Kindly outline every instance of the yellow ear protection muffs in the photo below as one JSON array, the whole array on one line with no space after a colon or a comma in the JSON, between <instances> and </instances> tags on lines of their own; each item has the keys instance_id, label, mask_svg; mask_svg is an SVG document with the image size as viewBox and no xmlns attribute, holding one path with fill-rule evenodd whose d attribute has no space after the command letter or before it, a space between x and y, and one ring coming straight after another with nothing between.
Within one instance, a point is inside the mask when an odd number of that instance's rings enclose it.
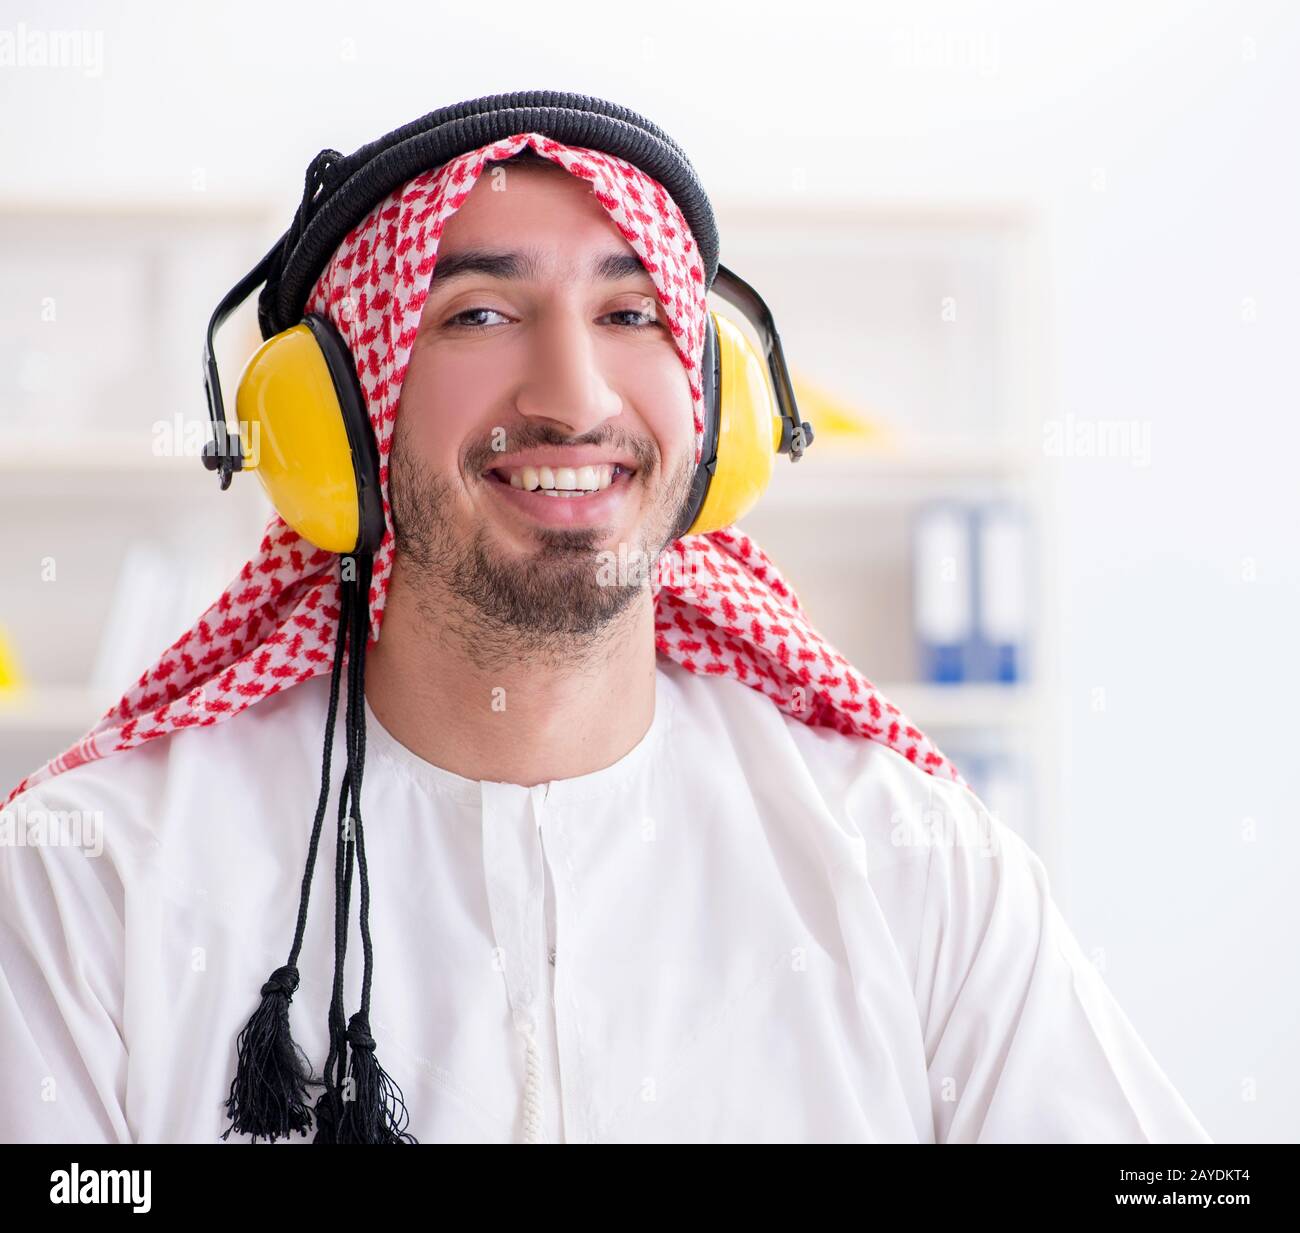
<instances>
[{"instance_id":1,"label":"yellow ear protection muffs","mask_svg":"<svg viewBox=\"0 0 1300 1233\"><path fill-rule=\"evenodd\" d=\"M376 552L384 532L377 447L348 344L328 318L301 312L311 287L341 240L388 193L421 171L517 132L541 132L562 142L596 148L626 159L663 184L689 223L705 267L706 285L745 314L760 339L761 357L739 326L722 314L707 312L702 376L706 418L702 455L673 538L728 527L756 504L771 478L777 453L797 461L813 439L812 425L800 418L772 313L755 290L718 262L718 235L711 208L684 153L650 121L612 103L562 92L530 91L473 100L431 113L344 158L333 150L322 151L308 168L304 196L293 224L262 261L223 298L209 322L204 351L204 381L214 435L204 449L204 466L219 472L223 491L235 470L254 470L281 518L320 549L339 553ZM245 366L236 394L237 434L229 430L214 352L215 331L258 286L262 344Z\"/></svg>"},{"instance_id":2,"label":"yellow ear protection muffs","mask_svg":"<svg viewBox=\"0 0 1300 1233\"><path fill-rule=\"evenodd\" d=\"M791 382L772 314L755 289L720 264L711 289L741 310L758 332L766 364L737 325L725 316L710 311L706 315L706 338L702 364L705 423L703 448L688 501L673 537L703 533L729 526L754 507L769 483L777 454L786 453L796 462L813 439L813 425L800 419Z\"/></svg>"},{"instance_id":3,"label":"yellow ear protection muffs","mask_svg":"<svg viewBox=\"0 0 1300 1233\"><path fill-rule=\"evenodd\" d=\"M297 324L263 342L244 368L236 395L239 436L230 436L225 420L218 376L209 341L203 359L215 437L205 445L204 465L220 471L223 490L228 487L232 470L252 470L258 475L275 510L289 526L318 548L337 553L376 552L385 530L377 446L350 350L331 320L312 312Z\"/></svg>"}]
</instances>

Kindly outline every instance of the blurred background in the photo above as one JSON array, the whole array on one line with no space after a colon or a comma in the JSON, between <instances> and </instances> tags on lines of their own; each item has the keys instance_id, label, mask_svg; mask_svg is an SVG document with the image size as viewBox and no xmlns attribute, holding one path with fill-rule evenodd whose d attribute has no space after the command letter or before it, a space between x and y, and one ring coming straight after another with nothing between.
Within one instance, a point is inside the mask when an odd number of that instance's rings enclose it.
<instances>
[{"instance_id":1,"label":"blurred background","mask_svg":"<svg viewBox=\"0 0 1300 1233\"><path fill-rule=\"evenodd\" d=\"M815 625L954 759L992 809L1045 859L1061 911L1155 1056L1216 1141L1300 1139L1295 939L1300 932L1294 738L1300 574L1295 548L1300 181L1291 130L1300 108L1300 12L1287 3L959 3L563 5L339 4L2 3L0 10L0 792L78 738L224 587L255 548L268 511L258 485L238 482L225 494L198 460L208 424L200 377L201 338L213 306L289 225L309 159L327 146L345 152L448 102L501 91L546 87L595 94L645 113L686 148L719 214L723 260L772 305L816 444L742 522L794 583ZM251 302L222 333L219 350L228 390L259 340Z\"/></svg>"}]
</instances>

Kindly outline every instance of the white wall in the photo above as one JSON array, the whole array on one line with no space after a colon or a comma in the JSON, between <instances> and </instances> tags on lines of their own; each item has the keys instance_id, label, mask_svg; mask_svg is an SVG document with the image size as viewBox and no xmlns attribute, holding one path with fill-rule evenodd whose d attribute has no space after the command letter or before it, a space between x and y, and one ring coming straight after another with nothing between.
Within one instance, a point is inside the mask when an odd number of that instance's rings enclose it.
<instances>
[{"instance_id":1,"label":"white wall","mask_svg":"<svg viewBox=\"0 0 1300 1233\"><path fill-rule=\"evenodd\" d=\"M1055 401L1046 416L1135 421L1151 456L1060 459L1064 669L1068 688L1067 873L1057 884L1066 915L1159 1060L1217 1140L1296 1139L1300 1076L1295 1061L1298 822L1292 787L1300 584L1296 555L1297 353L1300 192L1292 129L1300 107L1300 13L1287 3L868 4L730 5L668 2L632 10L565 3L561 20L532 3L452 4L18 4L0 3L0 26L101 31L103 70L0 68L0 166L5 197L190 197L198 168L212 198L268 197L292 209L307 159L326 145L345 151L446 102L502 90L557 87L609 97L650 115L686 147L711 194L1031 201L1047 212L1051 236Z\"/></svg>"}]
</instances>

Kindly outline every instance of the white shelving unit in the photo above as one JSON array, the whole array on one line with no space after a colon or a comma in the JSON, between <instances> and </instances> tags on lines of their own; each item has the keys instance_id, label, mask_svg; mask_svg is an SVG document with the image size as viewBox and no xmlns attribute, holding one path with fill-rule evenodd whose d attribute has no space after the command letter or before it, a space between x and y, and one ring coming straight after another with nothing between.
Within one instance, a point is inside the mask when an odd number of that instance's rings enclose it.
<instances>
[{"instance_id":1,"label":"white shelving unit","mask_svg":"<svg viewBox=\"0 0 1300 1233\"><path fill-rule=\"evenodd\" d=\"M822 433L799 464L780 459L770 489L742 523L794 586L814 625L966 772L985 758L1018 768L1019 792L991 785L985 801L1053 867L1059 850L1057 831L1061 701L1057 671L1054 489L1041 447L1041 423L1047 408L1043 359L1046 342L1044 248L1033 212L1015 207L937 207L923 203L775 205L733 201L716 203L723 243L721 261L760 291L772 309L791 368L876 424L877 436L858 439ZM913 623L912 520L926 502L945 499L1012 500L1030 520L1033 573L1029 579L1032 632L1026 677L1019 683L934 684L921 675Z\"/></svg>"},{"instance_id":2,"label":"white shelving unit","mask_svg":"<svg viewBox=\"0 0 1300 1233\"><path fill-rule=\"evenodd\" d=\"M200 364L206 322L219 299L264 253L284 225L268 208L214 206L198 200L192 205L123 204L87 210L56 201L0 205L0 261L6 288L0 316L0 520L12 532L0 539L0 627L24 681L21 690L0 692L0 792L77 739L120 695L139 673L230 582L259 538L270 510L257 483L236 483L224 494L198 457L208 421ZM132 552L172 568L135 640L125 636L116 663L112 648L115 590ZM244 360L259 341L253 306L248 304L217 339L222 371L232 389ZM201 597L183 618L178 608Z\"/></svg>"}]
</instances>

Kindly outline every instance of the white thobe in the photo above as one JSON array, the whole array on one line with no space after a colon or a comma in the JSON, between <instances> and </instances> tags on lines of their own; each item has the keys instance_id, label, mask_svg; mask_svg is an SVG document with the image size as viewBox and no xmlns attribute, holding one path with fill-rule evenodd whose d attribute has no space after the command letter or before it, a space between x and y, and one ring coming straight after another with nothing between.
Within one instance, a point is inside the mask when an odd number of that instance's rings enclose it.
<instances>
[{"instance_id":1,"label":"white thobe","mask_svg":"<svg viewBox=\"0 0 1300 1233\"><path fill-rule=\"evenodd\" d=\"M965 788L930 776L884 745L799 723L745 684L695 675L660 657L653 724L627 755L597 772L530 787L464 778L423 760L387 733L369 710L362 814L371 885L375 965L370 1023L379 1061L400 1087L419 1141L1209 1142L1209 1137L1146 1048L1056 909L1040 859ZM317 676L214 726L184 730L53 777L9 805L0 862L0 1136L5 1141L220 1141L239 1031L257 1004L262 982L288 958L318 788L329 677ZM344 762L341 700L326 818L290 1024L318 1074L324 1064L333 969L335 804ZM362 961L354 875L344 1013L359 1008Z\"/></svg>"}]
</instances>

